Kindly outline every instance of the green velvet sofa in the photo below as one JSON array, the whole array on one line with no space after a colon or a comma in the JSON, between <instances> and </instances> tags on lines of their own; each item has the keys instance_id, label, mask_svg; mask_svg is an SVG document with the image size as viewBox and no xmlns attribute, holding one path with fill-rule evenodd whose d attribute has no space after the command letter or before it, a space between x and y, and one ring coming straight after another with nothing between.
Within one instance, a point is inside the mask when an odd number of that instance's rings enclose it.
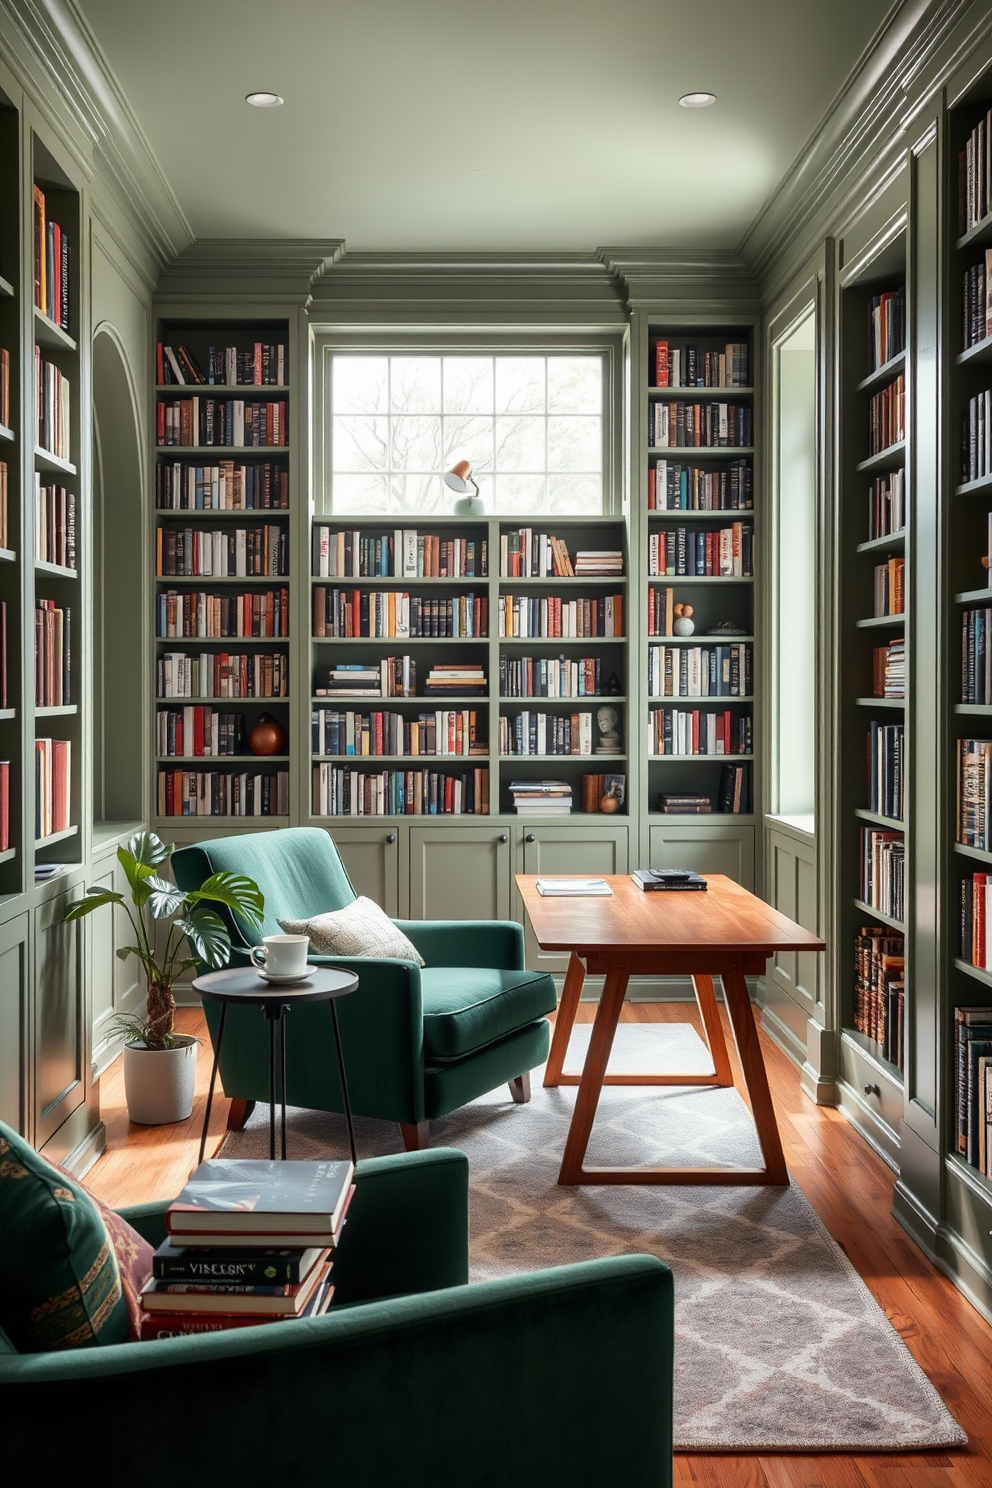
<instances>
[{"instance_id":1,"label":"green velvet sofa","mask_svg":"<svg viewBox=\"0 0 992 1488\"><path fill-rule=\"evenodd\" d=\"M4 1409L2 1459L4 1482L49 1488L79 1474L108 1488L177 1488L186 1482L220 1488L504 1488L512 1480L547 1488L670 1488L673 1300L671 1271L651 1255L610 1258L467 1286L468 1163L459 1151L439 1149L359 1162L356 1191L334 1264L335 1300L325 1317L180 1339L24 1355L0 1354ZM154 1244L164 1236L164 1203L121 1211Z\"/></svg>"},{"instance_id":2,"label":"green velvet sofa","mask_svg":"<svg viewBox=\"0 0 992 1488\"><path fill-rule=\"evenodd\" d=\"M359 974L359 989L337 1003L351 1107L354 1113L400 1123L408 1150L428 1145L427 1124L507 1082L518 1102L529 1097L529 1071L546 1059L550 1038L547 1016L557 1006L553 978L525 969L522 926L511 922L397 921L426 962L424 969L409 961L311 956L310 962L351 968ZM197 888L210 873L227 870L251 876L265 895L265 919L258 929L222 911L233 939L232 965L249 965L248 950L266 935L281 934L279 919L305 919L346 906L357 897L329 833L319 828L287 828L199 842L176 851L171 862L180 888ZM328 1111L343 1110L331 1022L326 1003L295 1009L287 1020L287 1102L293 1106ZM225 1094L232 1099L230 1126L242 1124L252 1102L269 1100L267 1027L257 1007L229 1009L219 1067ZM220 1015L217 1003L206 1003L205 1011L212 1038L216 1041Z\"/></svg>"}]
</instances>

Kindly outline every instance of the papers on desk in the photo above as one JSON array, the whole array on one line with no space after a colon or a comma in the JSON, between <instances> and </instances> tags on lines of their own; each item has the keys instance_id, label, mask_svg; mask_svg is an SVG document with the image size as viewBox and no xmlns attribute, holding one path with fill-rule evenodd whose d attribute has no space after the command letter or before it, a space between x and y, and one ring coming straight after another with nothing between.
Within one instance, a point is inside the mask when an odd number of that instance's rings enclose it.
<instances>
[{"instance_id":1,"label":"papers on desk","mask_svg":"<svg viewBox=\"0 0 992 1488\"><path fill-rule=\"evenodd\" d=\"M560 896L565 897L600 896L612 896L612 890L604 878L546 878L537 880L535 885L538 893L546 897Z\"/></svg>"}]
</instances>

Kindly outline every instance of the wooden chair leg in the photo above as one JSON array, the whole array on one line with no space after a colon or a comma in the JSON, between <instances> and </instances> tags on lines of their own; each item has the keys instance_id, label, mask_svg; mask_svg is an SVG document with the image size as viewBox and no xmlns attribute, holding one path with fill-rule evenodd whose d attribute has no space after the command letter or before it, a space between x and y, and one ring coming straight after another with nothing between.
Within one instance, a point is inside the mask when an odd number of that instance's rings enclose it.
<instances>
[{"instance_id":1,"label":"wooden chair leg","mask_svg":"<svg viewBox=\"0 0 992 1488\"><path fill-rule=\"evenodd\" d=\"M231 1101L227 1119L227 1131L241 1131L255 1108L256 1101L236 1098Z\"/></svg>"},{"instance_id":2,"label":"wooden chair leg","mask_svg":"<svg viewBox=\"0 0 992 1488\"><path fill-rule=\"evenodd\" d=\"M528 1070L509 1082L509 1088L512 1099L515 1103L521 1104L529 1102L531 1098L531 1072Z\"/></svg>"},{"instance_id":3,"label":"wooden chair leg","mask_svg":"<svg viewBox=\"0 0 992 1488\"><path fill-rule=\"evenodd\" d=\"M406 1151L417 1151L426 1150L429 1146L429 1122L425 1121L416 1124L410 1123L400 1123L400 1127L404 1145Z\"/></svg>"}]
</instances>

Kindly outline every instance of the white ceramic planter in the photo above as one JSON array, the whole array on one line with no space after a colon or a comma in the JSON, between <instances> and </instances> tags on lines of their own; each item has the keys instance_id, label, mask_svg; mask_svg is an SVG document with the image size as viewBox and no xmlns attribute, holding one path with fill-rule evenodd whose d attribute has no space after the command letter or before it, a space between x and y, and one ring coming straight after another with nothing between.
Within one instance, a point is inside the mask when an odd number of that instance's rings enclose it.
<instances>
[{"instance_id":1,"label":"white ceramic planter","mask_svg":"<svg viewBox=\"0 0 992 1488\"><path fill-rule=\"evenodd\" d=\"M140 1124L155 1125L172 1123L189 1118L192 1110L195 1085L197 1043L191 1039L165 1050L150 1050L142 1045L126 1044L124 1048L124 1074L126 1099L130 1121Z\"/></svg>"}]
</instances>

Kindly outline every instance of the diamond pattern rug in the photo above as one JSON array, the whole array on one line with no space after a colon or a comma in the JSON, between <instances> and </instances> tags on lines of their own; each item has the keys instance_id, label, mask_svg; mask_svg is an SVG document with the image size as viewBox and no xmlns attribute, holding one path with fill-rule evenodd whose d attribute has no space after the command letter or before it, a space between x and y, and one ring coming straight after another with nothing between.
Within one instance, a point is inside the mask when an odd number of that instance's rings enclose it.
<instances>
[{"instance_id":1,"label":"diamond pattern rug","mask_svg":"<svg viewBox=\"0 0 992 1488\"><path fill-rule=\"evenodd\" d=\"M799 1189L653 1186L557 1187L558 1170L576 1087L544 1090L536 1070L531 1104L512 1105L505 1086L431 1126L431 1145L457 1147L469 1156L471 1180L471 1279L477 1281L608 1255L649 1252L668 1262L675 1276L675 1444L679 1450L894 1451L964 1445L967 1438ZM735 1090L682 1087L607 1087L603 1092L587 1155L592 1164L656 1163L753 1166L761 1160L748 1110ZM689 1025L621 1025L617 1032L610 1067L624 1072L711 1069L705 1047ZM289 1157L344 1156L347 1150L343 1117L291 1109L288 1124ZM268 1106L258 1106L243 1132L227 1136L226 1156L263 1157L268 1153ZM397 1127L359 1118L355 1133L360 1158L399 1150ZM579 1069L588 1042L589 1025L575 1028L566 1068Z\"/></svg>"}]
</instances>

